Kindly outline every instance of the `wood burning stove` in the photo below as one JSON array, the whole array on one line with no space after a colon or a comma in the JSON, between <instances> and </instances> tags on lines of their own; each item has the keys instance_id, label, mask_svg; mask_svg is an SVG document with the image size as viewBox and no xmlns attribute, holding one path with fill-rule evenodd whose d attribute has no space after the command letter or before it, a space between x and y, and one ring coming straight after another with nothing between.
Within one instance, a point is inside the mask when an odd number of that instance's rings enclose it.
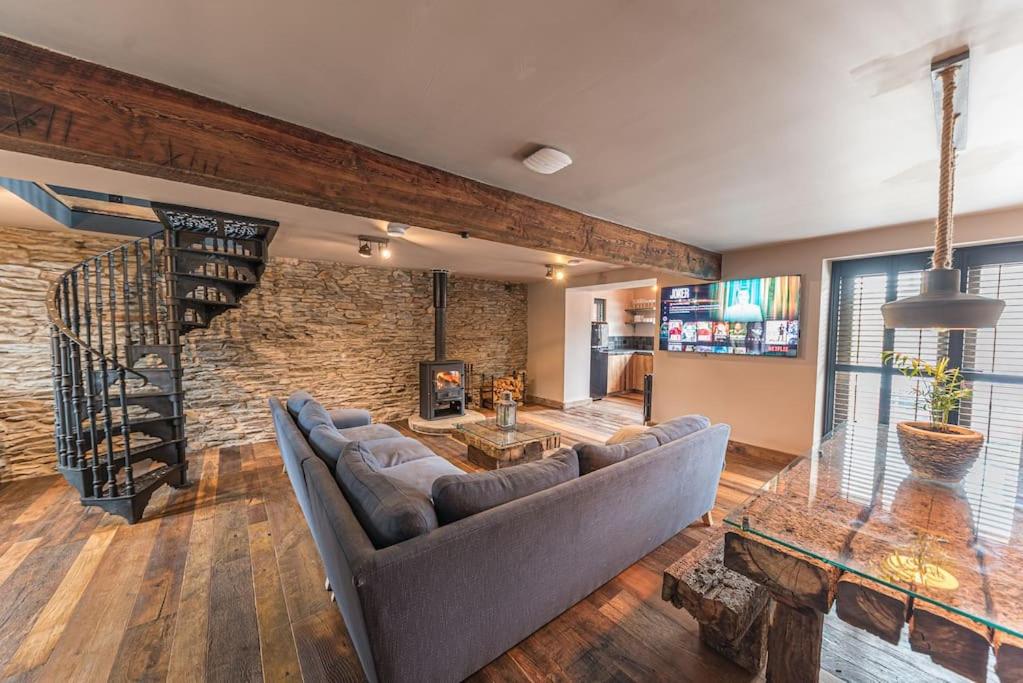
<instances>
[{"instance_id":1,"label":"wood burning stove","mask_svg":"<svg viewBox=\"0 0 1023 683\"><path fill-rule=\"evenodd\" d=\"M446 359L446 335L447 271L435 270L433 274L433 285L435 320L435 359L431 361L421 361L419 377L420 397L419 404L421 417L426 420L432 420L464 415L465 409L465 365L463 361Z\"/></svg>"}]
</instances>

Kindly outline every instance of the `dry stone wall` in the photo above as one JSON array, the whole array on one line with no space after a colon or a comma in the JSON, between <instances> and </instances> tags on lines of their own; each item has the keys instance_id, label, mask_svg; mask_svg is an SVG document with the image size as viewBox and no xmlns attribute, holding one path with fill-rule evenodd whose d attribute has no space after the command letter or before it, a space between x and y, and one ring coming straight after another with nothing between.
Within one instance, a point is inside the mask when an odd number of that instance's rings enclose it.
<instances>
[{"instance_id":1,"label":"dry stone wall","mask_svg":"<svg viewBox=\"0 0 1023 683\"><path fill-rule=\"evenodd\" d=\"M306 388L329 407L366 407L378 421L403 419L417 409L419 360L433 357L431 273L280 258L272 258L259 286L244 298L241 307L219 316L207 330L195 330L183 338L187 426L190 450L274 438L266 400L272 396L281 397L298 388ZM63 231L53 232L19 228L0 228L0 460L0 478L7 480L54 472L52 394L45 294L50 282L71 265L118 244L116 239ZM473 364L477 388L479 375L524 369L526 365L526 286L451 275L449 294L448 355Z\"/></svg>"}]
</instances>

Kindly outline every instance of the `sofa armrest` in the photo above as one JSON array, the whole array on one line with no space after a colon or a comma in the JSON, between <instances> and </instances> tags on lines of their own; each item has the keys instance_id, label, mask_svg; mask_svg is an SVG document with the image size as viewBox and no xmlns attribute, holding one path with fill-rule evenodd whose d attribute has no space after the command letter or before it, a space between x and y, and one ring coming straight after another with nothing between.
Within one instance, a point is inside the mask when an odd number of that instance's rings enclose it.
<instances>
[{"instance_id":1,"label":"sofa armrest","mask_svg":"<svg viewBox=\"0 0 1023 683\"><path fill-rule=\"evenodd\" d=\"M337 429L344 429L354 427L363 426L371 424L372 420L371 414L367 410L350 408L329 410L328 412L334 425Z\"/></svg>"}]
</instances>

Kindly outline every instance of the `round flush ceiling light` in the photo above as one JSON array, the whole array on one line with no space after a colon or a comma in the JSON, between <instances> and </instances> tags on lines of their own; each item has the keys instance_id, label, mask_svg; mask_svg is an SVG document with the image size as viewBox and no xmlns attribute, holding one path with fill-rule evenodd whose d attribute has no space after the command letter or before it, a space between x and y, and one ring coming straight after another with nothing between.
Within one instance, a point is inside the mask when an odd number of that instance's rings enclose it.
<instances>
[{"instance_id":1,"label":"round flush ceiling light","mask_svg":"<svg viewBox=\"0 0 1023 683\"><path fill-rule=\"evenodd\" d=\"M563 169L572 163L571 157L565 153L550 147L542 147L524 159L523 164L532 171L542 174L552 174Z\"/></svg>"},{"instance_id":2,"label":"round flush ceiling light","mask_svg":"<svg viewBox=\"0 0 1023 683\"><path fill-rule=\"evenodd\" d=\"M393 222L389 222L386 229L387 234L393 237L403 237L409 227L407 224Z\"/></svg>"}]
</instances>

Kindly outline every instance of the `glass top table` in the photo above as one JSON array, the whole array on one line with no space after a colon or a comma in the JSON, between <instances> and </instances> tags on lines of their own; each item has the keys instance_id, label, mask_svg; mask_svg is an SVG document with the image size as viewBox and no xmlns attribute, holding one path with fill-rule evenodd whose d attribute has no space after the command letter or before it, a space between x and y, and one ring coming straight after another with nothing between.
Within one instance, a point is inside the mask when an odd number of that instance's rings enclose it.
<instances>
[{"instance_id":1,"label":"glass top table","mask_svg":"<svg viewBox=\"0 0 1023 683\"><path fill-rule=\"evenodd\" d=\"M895 428L854 423L838 427L807 455L793 462L726 518L725 524L938 606L1014 636L1023 637L1023 503L1020 442L988 441L961 486L955 487L916 479L902 458Z\"/></svg>"},{"instance_id":2,"label":"glass top table","mask_svg":"<svg viewBox=\"0 0 1023 683\"><path fill-rule=\"evenodd\" d=\"M551 437L558 435L558 432L528 423L518 422L513 430L502 430L497 425L496 418L479 421L459 424L456 428L461 432L485 441L489 444L499 448L506 448Z\"/></svg>"}]
</instances>

